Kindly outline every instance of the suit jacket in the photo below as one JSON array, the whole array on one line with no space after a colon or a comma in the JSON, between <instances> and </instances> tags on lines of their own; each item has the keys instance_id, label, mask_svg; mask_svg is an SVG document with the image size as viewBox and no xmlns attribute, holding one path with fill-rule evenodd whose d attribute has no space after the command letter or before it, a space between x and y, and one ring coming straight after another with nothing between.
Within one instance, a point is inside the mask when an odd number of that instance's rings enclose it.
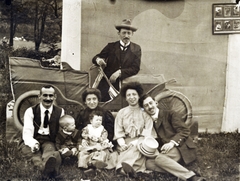
<instances>
[{"instance_id":1,"label":"suit jacket","mask_svg":"<svg viewBox=\"0 0 240 181\"><path fill-rule=\"evenodd\" d=\"M121 56L120 41L109 43L108 44L108 45L104 47L104 49L92 59L92 61L95 65L97 57L104 58L107 63L107 65L104 70L104 71L108 78L116 71L121 68L121 77L120 79L122 80L133 75L135 75L139 72L140 68L141 58L141 47L138 45L132 42L130 44L127 51L126 52L125 58L121 61Z\"/></svg>"},{"instance_id":2,"label":"suit jacket","mask_svg":"<svg viewBox=\"0 0 240 181\"><path fill-rule=\"evenodd\" d=\"M159 113L157 121L154 125L156 132L158 136L157 140L159 143L159 149L160 149L162 145L171 141L172 140L179 144L177 147L182 157L183 161L187 164L195 160L196 158L196 146L192 139L189 135L190 135L190 130L183 120L182 119L181 114L180 116L177 112L161 110L159 108Z\"/></svg>"},{"instance_id":3,"label":"suit jacket","mask_svg":"<svg viewBox=\"0 0 240 181\"><path fill-rule=\"evenodd\" d=\"M105 74L108 78L115 72L120 69L121 70L121 74L120 78L117 79L115 83L111 84L118 90L119 90L119 84L120 80L122 80L128 77L135 75L139 72L140 68L141 58L141 47L135 43L131 42L128 48L125 52L122 52L121 48L120 47L120 41L116 41L118 42L108 43L108 44L100 53L95 56L92 60L93 63L97 65L96 60L99 57L105 59L107 65L104 69ZM110 97L108 93L109 86L106 80L103 78L100 83L98 87L101 92L102 96L102 100L100 101L104 102L109 101ZM122 58L122 54L125 54L124 58Z\"/></svg>"}]
</instances>

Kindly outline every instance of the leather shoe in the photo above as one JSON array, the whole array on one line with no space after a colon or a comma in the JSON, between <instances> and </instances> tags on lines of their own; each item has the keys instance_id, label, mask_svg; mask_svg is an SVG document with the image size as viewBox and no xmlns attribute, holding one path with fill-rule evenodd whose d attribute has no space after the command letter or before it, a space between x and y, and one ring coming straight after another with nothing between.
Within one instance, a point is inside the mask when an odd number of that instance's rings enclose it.
<instances>
[{"instance_id":1,"label":"leather shoe","mask_svg":"<svg viewBox=\"0 0 240 181\"><path fill-rule=\"evenodd\" d=\"M120 163L122 164L122 167L124 171L129 177L136 178L137 176L136 171L132 168L133 167L128 164L124 162Z\"/></svg>"},{"instance_id":2,"label":"leather shoe","mask_svg":"<svg viewBox=\"0 0 240 181\"><path fill-rule=\"evenodd\" d=\"M96 161L98 160L90 162L89 163L88 165L91 166L96 167L94 168L100 169L104 168L108 165L106 163L102 161Z\"/></svg>"},{"instance_id":3,"label":"leather shoe","mask_svg":"<svg viewBox=\"0 0 240 181\"><path fill-rule=\"evenodd\" d=\"M95 175L96 175L96 173L95 169L91 169L93 168L89 169L88 169L84 171L84 175L88 177Z\"/></svg>"},{"instance_id":4,"label":"leather shoe","mask_svg":"<svg viewBox=\"0 0 240 181\"><path fill-rule=\"evenodd\" d=\"M206 179L204 177L194 176L186 180L191 181L206 181Z\"/></svg>"},{"instance_id":5,"label":"leather shoe","mask_svg":"<svg viewBox=\"0 0 240 181\"><path fill-rule=\"evenodd\" d=\"M42 171L43 171L44 176L45 175L48 175L53 172L54 172L56 164L56 158L52 156L50 157L46 160L46 161Z\"/></svg>"},{"instance_id":6,"label":"leather shoe","mask_svg":"<svg viewBox=\"0 0 240 181\"><path fill-rule=\"evenodd\" d=\"M62 155L63 158L69 157L73 155L73 152L70 150L65 153L63 154Z\"/></svg>"}]
</instances>

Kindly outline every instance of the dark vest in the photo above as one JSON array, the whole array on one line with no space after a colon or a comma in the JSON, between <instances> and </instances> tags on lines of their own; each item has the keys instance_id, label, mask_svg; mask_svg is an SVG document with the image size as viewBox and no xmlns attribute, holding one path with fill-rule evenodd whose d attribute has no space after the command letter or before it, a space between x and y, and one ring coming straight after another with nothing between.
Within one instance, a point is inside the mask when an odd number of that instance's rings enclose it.
<instances>
[{"instance_id":1,"label":"dark vest","mask_svg":"<svg viewBox=\"0 0 240 181\"><path fill-rule=\"evenodd\" d=\"M53 109L49 122L50 138L52 142L55 142L56 134L58 133L59 127L59 120L61 116L62 110L61 108L54 105L53 104ZM32 107L33 111L34 119L33 117L34 125L34 138L35 138L37 134L41 124L41 119L40 104L38 104Z\"/></svg>"},{"instance_id":2,"label":"dark vest","mask_svg":"<svg viewBox=\"0 0 240 181\"><path fill-rule=\"evenodd\" d=\"M120 50L121 54L120 55L120 60L121 64L120 62L120 67L119 68L123 67L122 66L122 64L125 58L127 51L129 51L130 47L129 45L128 48L124 51ZM120 47L120 49L121 49L121 48Z\"/></svg>"}]
</instances>

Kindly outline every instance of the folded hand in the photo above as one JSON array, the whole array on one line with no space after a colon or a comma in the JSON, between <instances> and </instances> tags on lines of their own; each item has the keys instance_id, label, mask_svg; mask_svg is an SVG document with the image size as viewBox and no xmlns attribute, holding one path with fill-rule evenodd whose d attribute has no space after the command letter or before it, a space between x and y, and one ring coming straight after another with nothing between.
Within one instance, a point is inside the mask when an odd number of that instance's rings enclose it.
<instances>
[{"instance_id":1,"label":"folded hand","mask_svg":"<svg viewBox=\"0 0 240 181\"><path fill-rule=\"evenodd\" d=\"M161 153L167 153L174 147L174 143L170 142L165 144L161 147Z\"/></svg>"},{"instance_id":2,"label":"folded hand","mask_svg":"<svg viewBox=\"0 0 240 181\"><path fill-rule=\"evenodd\" d=\"M121 71L122 70L118 70L112 74L110 78L110 82L113 83L115 83L117 78L120 77Z\"/></svg>"}]
</instances>

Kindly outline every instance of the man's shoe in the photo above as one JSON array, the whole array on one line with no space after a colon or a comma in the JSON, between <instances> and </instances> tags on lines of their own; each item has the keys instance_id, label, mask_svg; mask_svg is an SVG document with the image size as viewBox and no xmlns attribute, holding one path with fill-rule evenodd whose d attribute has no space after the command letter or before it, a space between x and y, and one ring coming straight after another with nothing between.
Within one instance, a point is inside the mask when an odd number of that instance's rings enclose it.
<instances>
[{"instance_id":1,"label":"man's shoe","mask_svg":"<svg viewBox=\"0 0 240 181\"><path fill-rule=\"evenodd\" d=\"M127 176L125 172L124 172L122 168L121 168L117 170L115 175L120 177L121 176Z\"/></svg>"},{"instance_id":2,"label":"man's shoe","mask_svg":"<svg viewBox=\"0 0 240 181\"><path fill-rule=\"evenodd\" d=\"M70 150L66 152L67 153L62 154L62 158L64 158L69 157L73 155L73 152Z\"/></svg>"},{"instance_id":3,"label":"man's shoe","mask_svg":"<svg viewBox=\"0 0 240 181\"><path fill-rule=\"evenodd\" d=\"M66 164L70 163L71 159L70 157L66 157L63 159L63 163Z\"/></svg>"},{"instance_id":4,"label":"man's shoe","mask_svg":"<svg viewBox=\"0 0 240 181\"><path fill-rule=\"evenodd\" d=\"M94 176L96 175L96 171L93 169L88 169L84 171L84 175L87 177Z\"/></svg>"},{"instance_id":5,"label":"man's shoe","mask_svg":"<svg viewBox=\"0 0 240 181\"><path fill-rule=\"evenodd\" d=\"M194 176L186 180L191 181L206 181L206 179L204 177Z\"/></svg>"},{"instance_id":6,"label":"man's shoe","mask_svg":"<svg viewBox=\"0 0 240 181\"><path fill-rule=\"evenodd\" d=\"M133 167L128 164L124 162L120 163L122 164L122 167L124 171L128 176L129 174L129 177L136 178L137 176L136 171L132 168Z\"/></svg>"},{"instance_id":7,"label":"man's shoe","mask_svg":"<svg viewBox=\"0 0 240 181\"><path fill-rule=\"evenodd\" d=\"M90 165L98 169L101 169L107 167L107 164L106 163L102 161L96 161L98 160L90 162Z\"/></svg>"},{"instance_id":8,"label":"man's shoe","mask_svg":"<svg viewBox=\"0 0 240 181\"><path fill-rule=\"evenodd\" d=\"M56 164L56 158L52 156L53 157L50 157L46 160L43 170L42 170L44 175L46 175L46 176L53 172L54 172Z\"/></svg>"}]
</instances>

